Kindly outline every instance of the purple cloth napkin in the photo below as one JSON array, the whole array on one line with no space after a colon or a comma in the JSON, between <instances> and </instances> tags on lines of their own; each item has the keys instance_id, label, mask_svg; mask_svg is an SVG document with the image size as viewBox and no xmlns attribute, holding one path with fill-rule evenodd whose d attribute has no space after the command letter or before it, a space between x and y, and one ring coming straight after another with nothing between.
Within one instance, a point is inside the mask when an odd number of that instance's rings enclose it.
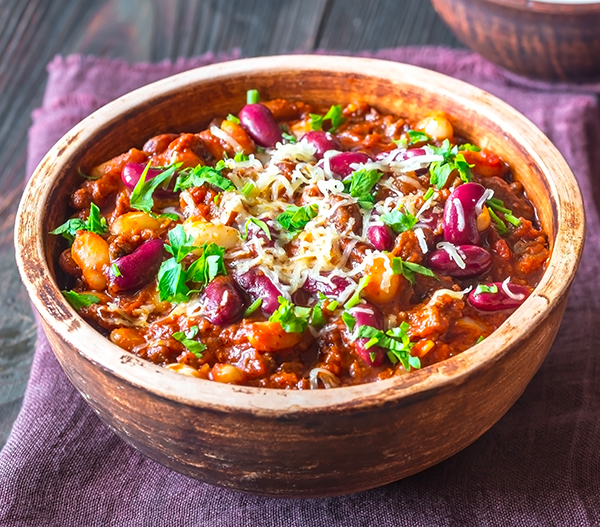
<instances>
[{"instance_id":1,"label":"purple cloth napkin","mask_svg":"<svg viewBox=\"0 0 600 527\"><path fill-rule=\"evenodd\" d=\"M596 85L551 85L526 81L497 68L470 52L431 48L384 50L372 56L422 65L479 85L517 107L538 125L560 149L575 172L584 194L588 224L588 237L581 267L574 283L562 327L545 363L517 403L490 431L464 451L426 471L385 487L339 498L291 500L255 497L209 486L164 468L131 448L106 428L66 379L40 331L31 377L23 406L10 437L0 456L0 525L5 526L241 526L417 526L434 525L577 526L600 525L600 355L597 351L600 333L600 227L598 212L600 193L600 116ZM30 133L29 174L45 152L70 127L104 103L143 84L186 69L219 60L211 56L171 63L132 65L122 62L72 56L55 59L49 66L49 79L43 106L34 113Z\"/></svg>"}]
</instances>

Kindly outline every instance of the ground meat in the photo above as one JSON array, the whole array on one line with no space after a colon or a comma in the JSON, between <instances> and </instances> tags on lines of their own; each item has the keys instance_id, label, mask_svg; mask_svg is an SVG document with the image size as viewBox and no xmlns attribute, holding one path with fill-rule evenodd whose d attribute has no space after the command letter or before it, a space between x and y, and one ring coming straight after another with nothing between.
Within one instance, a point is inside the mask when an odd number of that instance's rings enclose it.
<instances>
[{"instance_id":1,"label":"ground meat","mask_svg":"<svg viewBox=\"0 0 600 527\"><path fill-rule=\"evenodd\" d=\"M329 218L328 223L334 225L336 229L340 234L344 234L350 232L357 234L361 233L363 224L362 223L362 215L358 204L335 206L346 198L338 195L332 195L329 199L329 203L332 208L336 207L336 209L332 216Z\"/></svg>"}]
</instances>

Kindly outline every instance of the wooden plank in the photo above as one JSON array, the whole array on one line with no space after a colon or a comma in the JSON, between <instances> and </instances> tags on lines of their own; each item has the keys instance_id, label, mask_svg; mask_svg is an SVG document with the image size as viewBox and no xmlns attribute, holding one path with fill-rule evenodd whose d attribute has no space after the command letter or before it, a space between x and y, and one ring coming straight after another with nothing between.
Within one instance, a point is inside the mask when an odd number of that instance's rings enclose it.
<instances>
[{"instance_id":1,"label":"wooden plank","mask_svg":"<svg viewBox=\"0 0 600 527\"><path fill-rule=\"evenodd\" d=\"M430 44L462 47L437 15L428 1L420 0L371 0L367 2L360 0L333 0L327 12L318 46L325 49L354 51L371 50L401 46Z\"/></svg>"}]
</instances>

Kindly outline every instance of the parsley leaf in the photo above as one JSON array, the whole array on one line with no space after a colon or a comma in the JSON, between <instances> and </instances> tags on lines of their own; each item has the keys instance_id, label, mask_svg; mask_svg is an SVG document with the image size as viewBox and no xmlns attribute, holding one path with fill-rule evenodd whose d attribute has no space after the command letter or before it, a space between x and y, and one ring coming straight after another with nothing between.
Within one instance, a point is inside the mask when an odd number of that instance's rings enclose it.
<instances>
[{"instance_id":1,"label":"parsley leaf","mask_svg":"<svg viewBox=\"0 0 600 527\"><path fill-rule=\"evenodd\" d=\"M257 310L262 304L262 299L263 298L259 297L247 308L243 314L243 318L245 318L249 316Z\"/></svg>"},{"instance_id":2,"label":"parsley leaf","mask_svg":"<svg viewBox=\"0 0 600 527\"><path fill-rule=\"evenodd\" d=\"M249 160L249 156L248 156L242 152L237 152L234 157L234 161L237 162L242 162L247 161Z\"/></svg>"},{"instance_id":3,"label":"parsley leaf","mask_svg":"<svg viewBox=\"0 0 600 527\"><path fill-rule=\"evenodd\" d=\"M158 289L160 301L167 301L177 303L187 301L190 291L186 284L186 274L181 263L177 262L174 257L162 262L158 275Z\"/></svg>"},{"instance_id":4,"label":"parsley leaf","mask_svg":"<svg viewBox=\"0 0 600 527\"><path fill-rule=\"evenodd\" d=\"M415 273L417 273L440 280L435 273L429 269L416 263L405 261L398 257L394 257L392 260L392 266L393 274L404 276L413 286L415 279Z\"/></svg>"},{"instance_id":5,"label":"parsley leaf","mask_svg":"<svg viewBox=\"0 0 600 527\"><path fill-rule=\"evenodd\" d=\"M458 146L459 150L464 150L477 152L481 151L481 148L475 145L469 143L465 143Z\"/></svg>"},{"instance_id":6,"label":"parsley leaf","mask_svg":"<svg viewBox=\"0 0 600 527\"><path fill-rule=\"evenodd\" d=\"M291 232L297 232L303 230L307 223L312 219L318 215L318 204L313 204L300 207L291 205L281 214L276 218L278 222L282 227Z\"/></svg>"},{"instance_id":7,"label":"parsley leaf","mask_svg":"<svg viewBox=\"0 0 600 527\"><path fill-rule=\"evenodd\" d=\"M343 181L345 192L357 199L359 206L365 209L373 209L374 197L370 194L373 188L383 175L384 174L375 169L371 170L367 170L363 168L354 172Z\"/></svg>"},{"instance_id":8,"label":"parsley leaf","mask_svg":"<svg viewBox=\"0 0 600 527\"><path fill-rule=\"evenodd\" d=\"M487 285L485 284L478 284L474 292L477 295L483 293L496 293L498 292L498 288L496 284Z\"/></svg>"},{"instance_id":9,"label":"parsley leaf","mask_svg":"<svg viewBox=\"0 0 600 527\"><path fill-rule=\"evenodd\" d=\"M430 173L430 184L434 186L438 189L442 189L446 184L449 177L453 170L457 170L461 179L465 182L469 182L472 180L471 167L465 159L463 154L458 153L458 146L452 147L446 138L440 147L429 145L435 154L442 155L444 159L440 161L431 162L429 169Z\"/></svg>"},{"instance_id":10,"label":"parsley leaf","mask_svg":"<svg viewBox=\"0 0 600 527\"><path fill-rule=\"evenodd\" d=\"M315 327L320 327L325 325L327 321L323 314L324 302L329 299L322 293L320 291L318 294L319 298L318 302L312 309L310 320L310 324ZM326 309L329 311L334 311L337 306L337 302L335 302L335 305L332 309L332 305L334 302L328 304Z\"/></svg>"},{"instance_id":11,"label":"parsley leaf","mask_svg":"<svg viewBox=\"0 0 600 527\"><path fill-rule=\"evenodd\" d=\"M226 275L226 270L223 257L225 252L225 248L211 242L201 246L202 252L201 256L191 264L186 272L186 282L192 282L200 284L204 286L211 282L218 274Z\"/></svg>"},{"instance_id":12,"label":"parsley leaf","mask_svg":"<svg viewBox=\"0 0 600 527\"><path fill-rule=\"evenodd\" d=\"M91 203L89 216L85 221L78 218L72 218L60 226L50 232L50 234L61 235L70 242L72 243L77 232L81 230L88 231L100 235L105 234L108 230L106 219L100 216L99 208L93 203Z\"/></svg>"},{"instance_id":13,"label":"parsley leaf","mask_svg":"<svg viewBox=\"0 0 600 527\"><path fill-rule=\"evenodd\" d=\"M311 309L297 306L281 296L278 299L280 304L277 310L269 317L269 322L279 322L286 333L303 333L307 328Z\"/></svg>"},{"instance_id":14,"label":"parsley leaf","mask_svg":"<svg viewBox=\"0 0 600 527\"><path fill-rule=\"evenodd\" d=\"M343 321L347 327L349 332L352 333L356 324L356 320L354 316L347 311L344 311L341 316L341 317Z\"/></svg>"},{"instance_id":15,"label":"parsley leaf","mask_svg":"<svg viewBox=\"0 0 600 527\"><path fill-rule=\"evenodd\" d=\"M181 343L200 360L202 357L202 352L206 349L206 345L194 339L198 333L199 329L197 325L191 327L187 333L181 331L173 333L173 338Z\"/></svg>"},{"instance_id":16,"label":"parsley leaf","mask_svg":"<svg viewBox=\"0 0 600 527\"><path fill-rule=\"evenodd\" d=\"M412 145L417 143L426 142L431 142L432 138L425 133L413 130L408 130L407 133L409 140L409 144Z\"/></svg>"},{"instance_id":17,"label":"parsley leaf","mask_svg":"<svg viewBox=\"0 0 600 527\"><path fill-rule=\"evenodd\" d=\"M329 120L332 126L327 131L331 133L335 133L339 127L343 125L346 121L342 113L342 109L341 105L332 105L326 114L323 116L316 114L310 114L311 122L311 130L322 130L325 122Z\"/></svg>"},{"instance_id":18,"label":"parsley leaf","mask_svg":"<svg viewBox=\"0 0 600 527\"><path fill-rule=\"evenodd\" d=\"M96 296L92 294L81 294L74 291L69 291L63 290L61 292L74 309L78 310L100 302L100 299Z\"/></svg>"},{"instance_id":19,"label":"parsley leaf","mask_svg":"<svg viewBox=\"0 0 600 527\"><path fill-rule=\"evenodd\" d=\"M400 326L391 329L386 332L366 325L361 325L351 339L364 338L369 339L365 346L366 350L375 345L389 350L387 354L390 361L394 364L400 361L405 370L409 371L411 367L418 370L421 366L420 359L409 354L414 344L411 342L407 332L410 326L404 321Z\"/></svg>"},{"instance_id":20,"label":"parsley leaf","mask_svg":"<svg viewBox=\"0 0 600 527\"><path fill-rule=\"evenodd\" d=\"M220 173L225 167L224 162L220 161L216 167L203 166L199 165L192 169L188 169L181 171L177 179L174 191L184 190L193 187L198 187L205 183L207 183L223 191L230 190L236 190L235 185L227 178Z\"/></svg>"},{"instance_id":21,"label":"parsley leaf","mask_svg":"<svg viewBox=\"0 0 600 527\"><path fill-rule=\"evenodd\" d=\"M297 143L297 140L295 136L289 133L283 131L282 136L288 143L295 144Z\"/></svg>"},{"instance_id":22,"label":"parsley leaf","mask_svg":"<svg viewBox=\"0 0 600 527\"><path fill-rule=\"evenodd\" d=\"M248 231L250 224L254 224L258 226L266 235L269 240L272 240L271 232L267 224L263 221L252 217L247 220L244 227L244 233L240 235L242 239L246 239L248 236Z\"/></svg>"},{"instance_id":23,"label":"parsley leaf","mask_svg":"<svg viewBox=\"0 0 600 527\"><path fill-rule=\"evenodd\" d=\"M348 300L344 306L345 309L349 309L357 305L360 301L360 294L362 290L366 287L370 280L370 276L367 275L362 277L359 281L356 289L352 296Z\"/></svg>"},{"instance_id":24,"label":"parsley leaf","mask_svg":"<svg viewBox=\"0 0 600 527\"><path fill-rule=\"evenodd\" d=\"M168 233L170 245L165 245L165 249L174 256L177 263L181 262L185 256L194 250L200 248L194 244L194 239L192 236L188 236L181 224L179 224Z\"/></svg>"},{"instance_id":25,"label":"parsley leaf","mask_svg":"<svg viewBox=\"0 0 600 527\"><path fill-rule=\"evenodd\" d=\"M169 182L176 171L181 165L181 163L174 164L161 173L146 182L146 177L151 164L148 162L140 178L132 191L130 199L130 207L150 214L154 205L154 201L152 195L158 187Z\"/></svg>"},{"instance_id":26,"label":"parsley leaf","mask_svg":"<svg viewBox=\"0 0 600 527\"><path fill-rule=\"evenodd\" d=\"M418 221L416 217L409 213L403 213L398 209L385 213L380 216L381 221L392 228L397 233L401 233L412 229Z\"/></svg>"}]
</instances>

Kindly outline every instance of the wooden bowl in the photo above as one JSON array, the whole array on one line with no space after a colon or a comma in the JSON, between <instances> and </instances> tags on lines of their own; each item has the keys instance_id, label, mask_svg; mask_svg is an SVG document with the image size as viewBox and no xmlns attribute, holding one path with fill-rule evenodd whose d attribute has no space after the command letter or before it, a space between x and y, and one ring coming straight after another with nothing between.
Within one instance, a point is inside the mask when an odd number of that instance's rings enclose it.
<instances>
[{"instance_id":1,"label":"wooden bowl","mask_svg":"<svg viewBox=\"0 0 600 527\"><path fill-rule=\"evenodd\" d=\"M296 55L248 59L195 69L150 85L117 99L78 124L51 149L34 173L20 204L16 229L17 260L21 275L54 351L66 374L97 413L121 438L161 464L205 482L257 494L302 497L337 495L384 485L430 467L466 447L494 424L516 401L544 359L560 325L570 285L579 262L584 235L583 203L576 181L559 152L535 126L507 104L471 85L413 66L370 59ZM359 386L317 391L291 391L235 386L185 377L141 359L117 347L87 324L70 306L60 293L57 263L60 238L46 233L68 216L68 196L81 180L76 168L87 169L161 132L202 130L213 116L223 116L241 109L248 88L257 88L264 98L293 97L327 104L363 100L382 110L418 118L435 109L450 113L459 134L496 152L509 161L536 206L553 248L547 271L534 293L498 330L481 344L447 361L404 376Z\"/></svg>"},{"instance_id":2,"label":"wooden bowl","mask_svg":"<svg viewBox=\"0 0 600 527\"><path fill-rule=\"evenodd\" d=\"M561 3L545 1L515 0L432 0L435 9L460 41L490 61L518 74L537 79L571 81L586 81L600 78L600 1L576 0L570 3L566 0Z\"/></svg>"}]
</instances>

